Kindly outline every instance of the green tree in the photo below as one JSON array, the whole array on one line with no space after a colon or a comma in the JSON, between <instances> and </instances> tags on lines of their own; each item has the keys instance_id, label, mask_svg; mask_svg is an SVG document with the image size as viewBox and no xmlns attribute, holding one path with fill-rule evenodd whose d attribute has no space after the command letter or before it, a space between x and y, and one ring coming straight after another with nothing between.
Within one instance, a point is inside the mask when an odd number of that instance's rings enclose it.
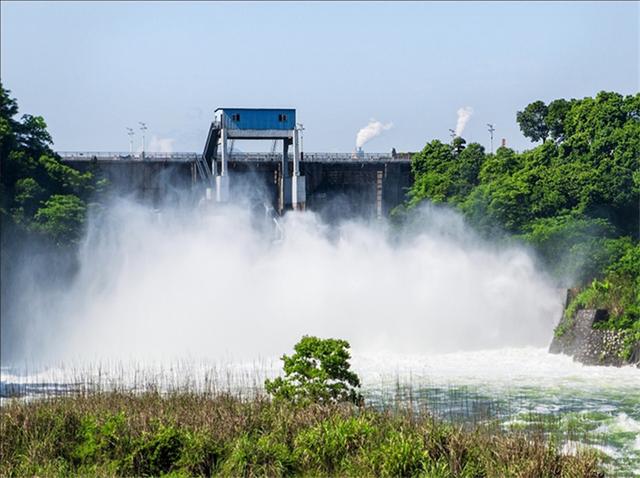
<instances>
[{"instance_id":1,"label":"green tree","mask_svg":"<svg viewBox=\"0 0 640 478\"><path fill-rule=\"evenodd\" d=\"M5 231L6 226L15 226L24 233L41 235L61 246L75 242L81 233L87 208L86 202L94 193L99 192L104 185L102 181L97 181L91 172L82 173L62 163L56 153L51 148L52 140L43 117L24 114L18 121L18 104L0 84L0 217Z\"/></svg>"},{"instance_id":2,"label":"green tree","mask_svg":"<svg viewBox=\"0 0 640 478\"><path fill-rule=\"evenodd\" d=\"M485 156L484 148L479 143L471 143L467 146L464 138L456 137L451 145L435 140L425 146L421 152L414 155L412 162L412 169L415 178L415 182L409 193L410 198L415 199L414 204L426 198L434 202L458 202L466 196L478 183L479 175Z\"/></svg>"},{"instance_id":3,"label":"green tree","mask_svg":"<svg viewBox=\"0 0 640 478\"><path fill-rule=\"evenodd\" d=\"M450 195L453 181L451 168L453 160L453 149L451 145L443 143L439 140L435 140L426 144L422 151L413 156L411 166L415 180L413 186L409 192L410 204L414 205L426 198L436 203L445 201Z\"/></svg>"},{"instance_id":4,"label":"green tree","mask_svg":"<svg viewBox=\"0 0 640 478\"><path fill-rule=\"evenodd\" d=\"M548 113L548 109L545 103L541 101L535 101L527 106L523 111L517 111L516 119L524 136L535 142L540 141L544 141L549 136L549 128L546 122L546 118Z\"/></svg>"},{"instance_id":5,"label":"green tree","mask_svg":"<svg viewBox=\"0 0 640 478\"><path fill-rule=\"evenodd\" d=\"M524 227L525 233L520 237L536 248L550 270L557 275L564 275L572 278L578 284L583 284L602 274L603 269L620 255L620 248L628 243L629 238L615 239L616 231L609 222L601 218L593 219L578 215L574 213L534 219Z\"/></svg>"},{"instance_id":6,"label":"green tree","mask_svg":"<svg viewBox=\"0 0 640 478\"><path fill-rule=\"evenodd\" d=\"M465 149L466 141L465 139L459 136L457 136L453 139L452 144L453 151L457 154L459 154Z\"/></svg>"},{"instance_id":7,"label":"green tree","mask_svg":"<svg viewBox=\"0 0 640 478\"><path fill-rule=\"evenodd\" d=\"M347 401L358 404L363 400L358 390L361 384L358 376L350 370L350 355L348 350L350 346L347 341L336 339L322 339L311 336L304 336L294 347L295 352L292 356L282 355L285 378L278 377L273 380L265 380L265 390L276 399L291 401L297 403L308 403L312 402L321 403Z\"/></svg>"},{"instance_id":8,"label":"green tree","mask_svg":"<svg viewBox=\"0 0 640 478\"><path fill-rule=\"evenodd\" d=\"M471 191L475 187L479 184L479 174L485 159L485 150L483 146L478 143L471 143L459 153L456 161L455 184L454 188L456 196L460 196L460 198L466 197Z\"/></svg>"},{"instance_id":9,"label":"green tree","mask_svg":"<svg viewBox=\"0 0 640 478\"><path fill-rule=\"evenodd\" d=\"M547 112L545 119L545 123L549 130L550 137L557 141L561 141L564 137L564 124L567 113L570 111L572 104L574 100L557 99L553 101L548 105Z\"/></svg>"},{"instance_id":10,"label":"green tree","mask_svg":"<svg viewBox=\"0 0 640 478\"><path fill-rule=\"evenodd\" d=\"M74 195L52 195L37 211L35 215L35 228L52 238L56 244L62 246L74 242L78 237L78 232L84 223L86 212L86 205L81 199Z\"/></svg>"}]
</instances>

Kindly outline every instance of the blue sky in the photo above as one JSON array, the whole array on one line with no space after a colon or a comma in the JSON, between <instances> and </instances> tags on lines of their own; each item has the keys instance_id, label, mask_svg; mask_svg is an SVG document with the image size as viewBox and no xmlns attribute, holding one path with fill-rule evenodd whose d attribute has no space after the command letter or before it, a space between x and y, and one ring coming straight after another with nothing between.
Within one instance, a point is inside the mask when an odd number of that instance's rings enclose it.
<instances>
[{"instance_id":1,"label":"blue sky","mask_svg":"<svg viewBox=\"0 0 640 478\"><path fill-rule=\"evenodd\" d=\"M126 127L146 121L152 150L201 151L213 109L220 106L263 107L282 106L298 108L298 118L305 126L304 149L308 151L353 151L357 131L373 119L394 125L364 146L366 151L415 151L434 138L448 140L448 128L455 128L458 108L470 106L474 112L461 136L489 147L486 123L496 124L496 145L503 136L517 150L532 146L519 132L514 113L534 100L591 96L604 89L629 94L639 91L639 3L504 3L388 3L384 2L252 3L127 3L33 3L1 2L1 80L18 100L22 112L44 115L58 150L128 150Z\"/></svg>"}]
</instances>

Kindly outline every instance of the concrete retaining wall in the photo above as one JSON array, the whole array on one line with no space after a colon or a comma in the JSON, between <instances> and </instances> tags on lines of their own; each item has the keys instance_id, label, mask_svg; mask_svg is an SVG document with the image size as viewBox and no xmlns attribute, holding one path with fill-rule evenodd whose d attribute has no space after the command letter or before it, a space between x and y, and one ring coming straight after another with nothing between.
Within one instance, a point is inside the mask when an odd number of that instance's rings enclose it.
<instances>
[{"instance_id":1,"label":"concrete retaining wall","mask_svg":"<svg viewBox=\"0 0 640 478\"><path fill-rule=\"evenodd\" d=\"M562 333L554 337L549 349L550 353L571 355L576 361L589 365L601 365L620 366L635 362L640 368L640 343L636 347L630 360L623 358L624 332L594 328L595 324L608 319L608 311L603 309L584 309L578 311L574 317L563 317L558 326Z\"/></svg>"}]
</instances>

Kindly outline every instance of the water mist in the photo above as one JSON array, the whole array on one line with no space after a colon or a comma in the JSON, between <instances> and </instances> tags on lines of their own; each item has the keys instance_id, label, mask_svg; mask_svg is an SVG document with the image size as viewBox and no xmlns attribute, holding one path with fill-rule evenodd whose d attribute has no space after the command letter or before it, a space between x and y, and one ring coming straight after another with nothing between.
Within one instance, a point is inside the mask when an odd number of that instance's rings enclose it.
<instances>
[{"instance_id":1,"label":"water mist","mask_svg":"<svg viewBox=\"0 0 640 478\"><path fill-rule=\"evenodd\" d=\"M384 222L349 221L333 227L321 221L314 212L288 213L280 221L285 238L275 242L268 229L257 227L249 208L232 205L212 208L166 207L158 211L131 201L119 200L91 219L79 252L80 269L72 284L52 297L32 288L20 321L30 334L17 360L97 361L107 359L175 360L188 357L205 359L273 357L287 351L304 333L348 339L357 353L395 352L425 354L462 350L547 345L562 307L559 294L526 251L516 247L500 249L475 237L458 214L444 208L424 207L419 213L419 230L400 235Z\"/></svg>"}]
</instances>

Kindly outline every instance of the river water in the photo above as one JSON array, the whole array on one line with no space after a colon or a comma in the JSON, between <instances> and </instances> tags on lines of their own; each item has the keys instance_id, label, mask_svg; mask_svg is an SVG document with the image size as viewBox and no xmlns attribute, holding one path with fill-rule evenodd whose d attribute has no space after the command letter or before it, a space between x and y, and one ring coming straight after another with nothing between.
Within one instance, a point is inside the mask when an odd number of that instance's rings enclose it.
<instances>
[{"instance_id":1,"label":"river water","mask_svg":"<svg viewBox=\"0 0 640 478\"><path fill-rule=\"evenodd\" d=\"M361 357L356 360L357 368L365 378L369 399L380 403L389 402L394 395L411 401L417 406L423 405L444 419L460 423L475 423L494 420L505 429L535 428L538 424L557 436L567 453L586 445L599 449L604 455L611 474L618 476L640 476L640 370L635 367L620 368L585 366L577 363L567 356L548 354L544 348L518 348L444 354L428 356Z\"/></svg>"},{"instance_id":2,"label":"river water","mask_svg":"<svg viewBox=\"0 0 640 478\"><path fill-rule=\"evenodd\" d=\"M463 425L489 424L505 430L536 430L541 428L556 439L566 453L573 453L579 447L591 446L601 451L611 476L637 476L640 472L640 370L634 366L621 368L584 366L565 356L548 354L544 348L525 347L425 355L380 354L370 355L354 355L352 366L362 379L364 395L369 404L379 407L411 406L416 410L427 410L441 419ZM208 390L227 390L248 395L259 393L264 379L276 375L281 365L276 358L250 362L230 362L186 361L164 364L111 362L91 367L75 366L2 368L0 390L5 404L9 395L27 397L68 393L76 387L143 389L151 385L164 389L185 388Z\"/></svg>"}]
</instances>

